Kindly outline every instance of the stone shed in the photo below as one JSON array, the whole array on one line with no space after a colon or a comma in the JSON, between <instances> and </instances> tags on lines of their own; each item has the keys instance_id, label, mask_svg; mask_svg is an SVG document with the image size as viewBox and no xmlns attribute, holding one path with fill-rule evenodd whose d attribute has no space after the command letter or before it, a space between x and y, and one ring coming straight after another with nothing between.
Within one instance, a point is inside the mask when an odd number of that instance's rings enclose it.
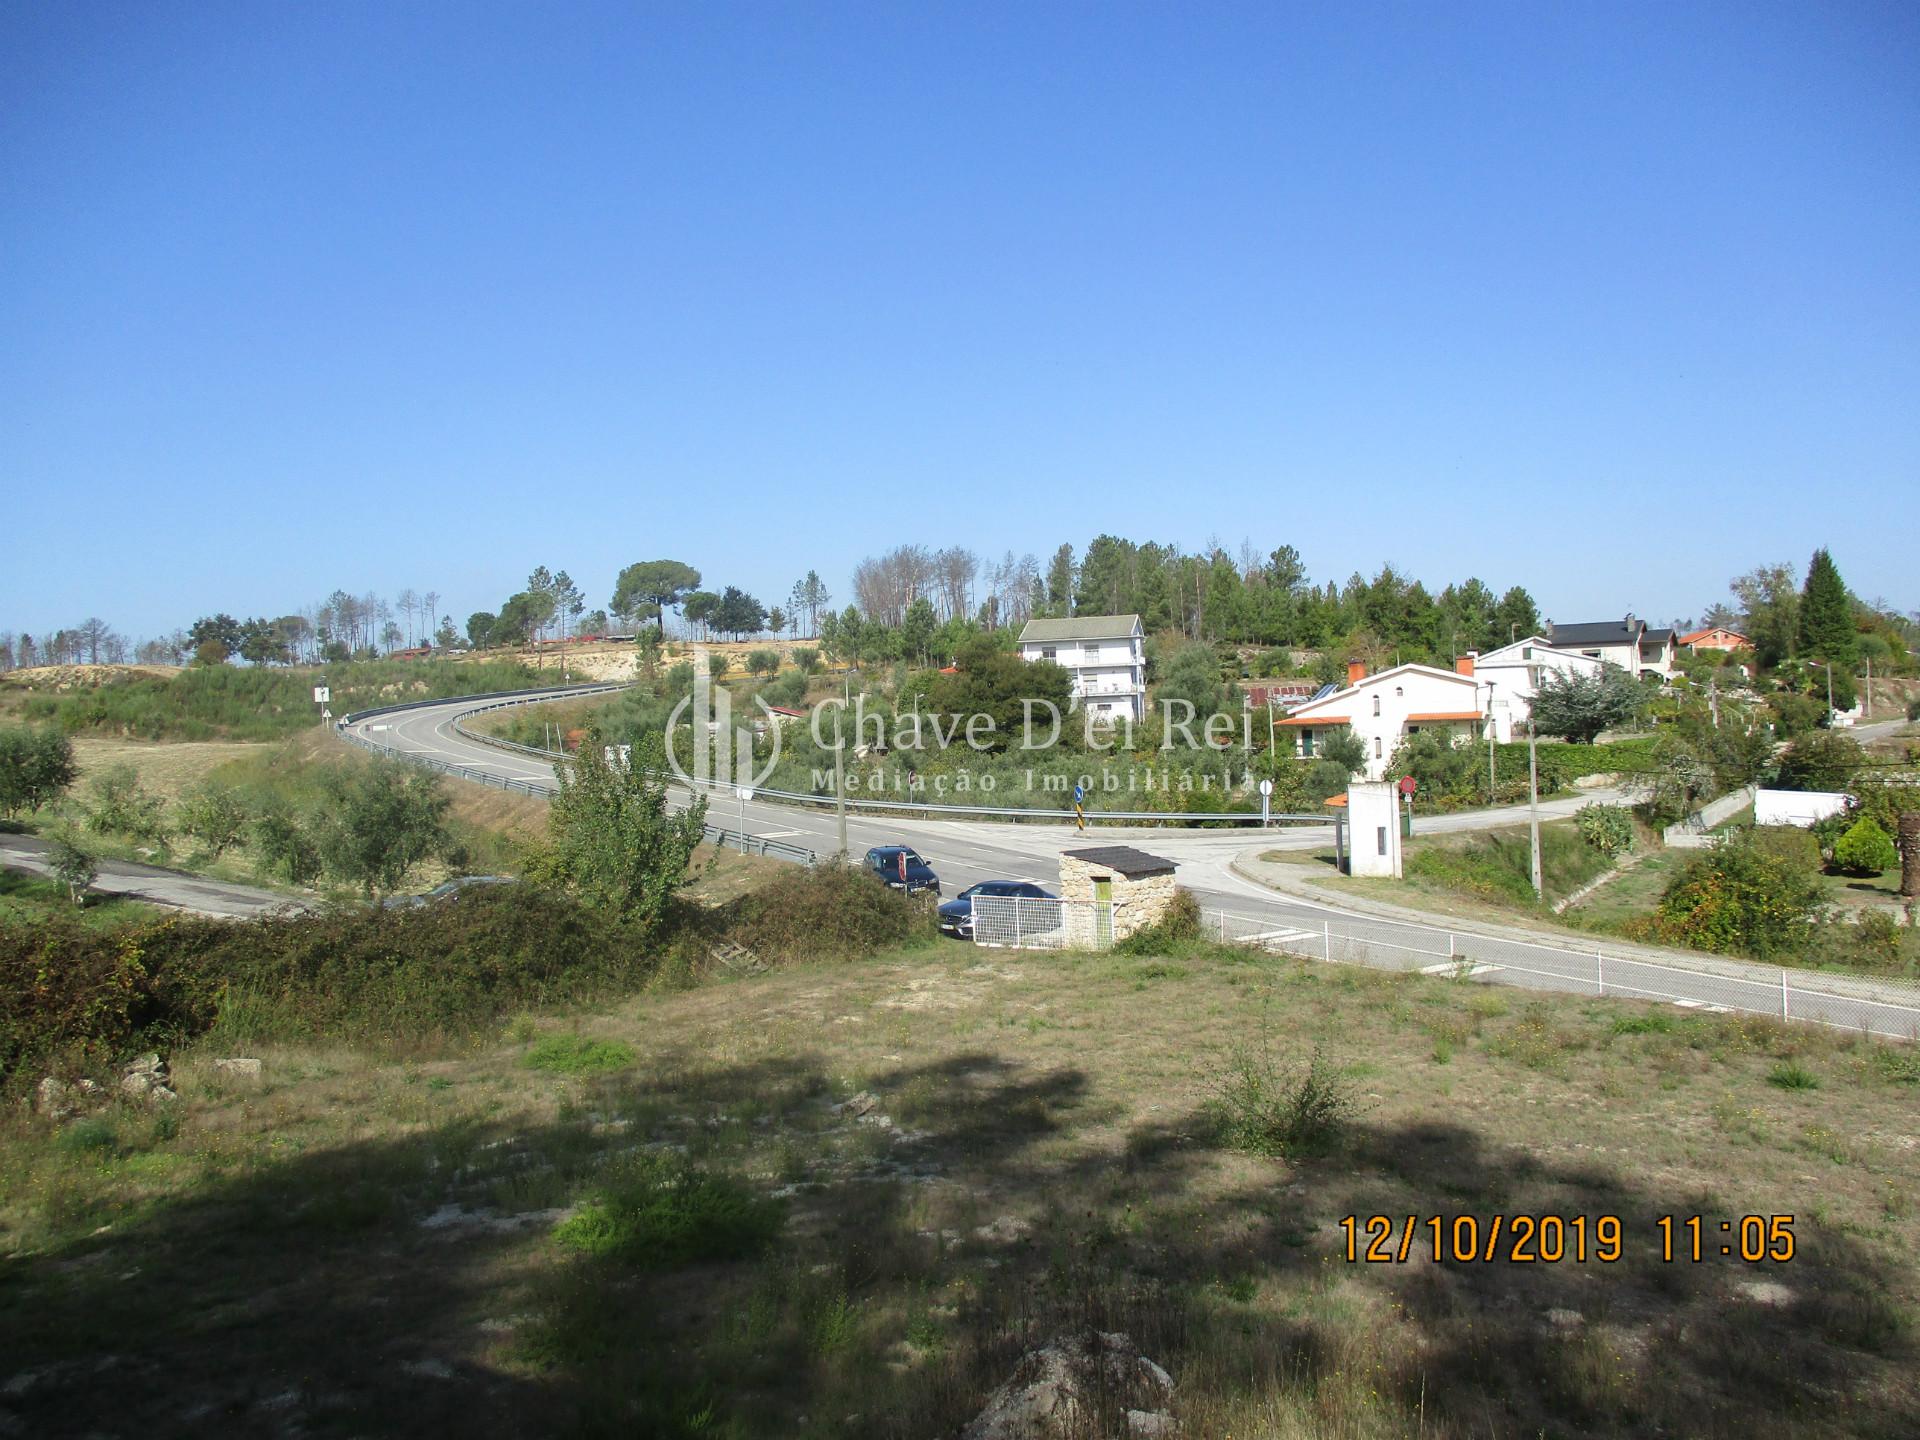
<instances>
[{"instance_id":1,"label":"stone shed","mask_svg":"<svg viewBox=\"0 0 1920 1440\"><path fill-rule=\"evenodd\" d=\"M1060 862L1059 896L1063 902L1079 902L1093 908L1079 913L1093 915L1095 928L1111 932L1094 936L1095 943L1118 941L1157 922L1167 913L1176 891L1175 863L1129 846L1114 845L1063 852Z\"/></svg>"}]
</instances>

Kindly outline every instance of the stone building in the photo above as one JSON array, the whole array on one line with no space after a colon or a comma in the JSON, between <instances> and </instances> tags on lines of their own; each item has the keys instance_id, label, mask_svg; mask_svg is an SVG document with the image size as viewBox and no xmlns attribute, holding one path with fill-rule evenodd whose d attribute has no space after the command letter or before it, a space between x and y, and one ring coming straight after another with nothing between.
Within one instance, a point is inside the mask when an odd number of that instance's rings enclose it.
<instances>
[{"instance_id":1,"label":"stone building","mask_svg":"<svg viewBox=\"0 0 1920 1440\"><path fill-rule=\"evenodd\" d=\"M1090 925L1092 934L1070 936L1070 942L1100 947L1120 940L1159 921L1168 911L1176 890L1175 863L1129 846L1115 845L1063 852L1060 861L1059 898L1068 904L1066 917L1069 930Z\"/></svg>"}]
</instances>

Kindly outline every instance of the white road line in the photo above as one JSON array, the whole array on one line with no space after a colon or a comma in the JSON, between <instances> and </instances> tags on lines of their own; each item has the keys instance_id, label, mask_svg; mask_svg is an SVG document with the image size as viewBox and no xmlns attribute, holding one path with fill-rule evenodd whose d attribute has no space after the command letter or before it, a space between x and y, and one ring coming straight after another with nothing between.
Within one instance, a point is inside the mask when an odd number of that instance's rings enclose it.
<instances>
[{"instance_id":1,"label":"white road line","mask_svg":"<svg viewBox=\"0 0 1920 1440\"><path fill-rule=\"evenodd\" d=\"M1460 959L1422 967L1421 973L1431 975L1455 975L1467 978L1501 970L1501 966L1485 963L1470 963Z\"/></svg>"}]
</instances>

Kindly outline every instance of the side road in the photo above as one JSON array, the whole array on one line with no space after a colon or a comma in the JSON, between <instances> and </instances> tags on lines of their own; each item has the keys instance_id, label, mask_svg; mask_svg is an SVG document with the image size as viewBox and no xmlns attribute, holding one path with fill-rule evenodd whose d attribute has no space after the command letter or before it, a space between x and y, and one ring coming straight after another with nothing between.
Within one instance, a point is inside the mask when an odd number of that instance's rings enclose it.
<instances>
[{"instance_id":1,"label":"side road","mask_svg":"<svg viewBox=\"0 0 1920 1440\"><path fill-rule=\"evenodd\" d=\"M249 918L279 911L304 909L298 902L264 889L206 878L171 869L121 860L102 860L92 888L97 893L123 897L218 918ZM47 843L31 836L0 835L0 867L50 878L51 868L45 857Z\"/></svg>"},{"instance_id":2,"label":"side road","mask_svg":"<svg viewBox=\"0 0 1920 1440\"><path fill-rule=\"evenodd\" d=\"M1270 890L1332 910L1398 924L1425 935L1471 936L1576 954L1591 954L1603 949L1606 955L1728 980L1760 984L1777 983L1782 967L1698 952L1631 942L1610 934L1591 934L1441 915L1330 889L1296 865L1260 859L1259 851L1251 849L1234 858L1232 871ZM1920 1018L1920 990L1908 981L1883 981L1831 971L1795 969L1792 974L1827 992L1914 1010Z\"/></svg>"}]
</instances>

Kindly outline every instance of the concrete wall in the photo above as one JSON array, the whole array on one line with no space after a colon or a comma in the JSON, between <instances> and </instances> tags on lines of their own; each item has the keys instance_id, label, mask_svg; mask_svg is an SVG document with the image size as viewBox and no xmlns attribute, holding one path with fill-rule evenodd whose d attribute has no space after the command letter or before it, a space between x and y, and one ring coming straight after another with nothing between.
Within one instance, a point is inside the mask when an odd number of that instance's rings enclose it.
<instances>
[{"instance_id":1,"label":"concrete wall","mask_svg":"<svg viewBox=\"0 0 1920 1440\"><path fill-rule=\"evenodd\" d=\"M1399 814L1399 795L1396 785L1383 782L1353 782L1348 789L1348 817L1350 825L1350 873L1356 876L1402 877L1403 853Z\"/></svg>"},{"instance_id":2,"label":"concrete wall","mask_svg":"<svg viewBox=\"0 0 1920 1440\"><path fill-rule=\"evenodd\" d=\"M1756 790L1748 785L1708 803L1681 823L1667 827L1663 834L1664 843L1671 848L1703 848L1715 843L1715 837L1708 832L1755 801Z\"/></svg>"},{"instance_id":3,"label":"concrete wall","mask_svg":"<svg viewBox=\"0 0 1920 1440\"><path fill-rule=\"evenodd\" d=\"M1793 825L1805 828L1844 809L1849 796L1839 792L1812 792L1759 789L1755 795L1755 824L1760 825Z\"/></svg>"}]
</instances>

